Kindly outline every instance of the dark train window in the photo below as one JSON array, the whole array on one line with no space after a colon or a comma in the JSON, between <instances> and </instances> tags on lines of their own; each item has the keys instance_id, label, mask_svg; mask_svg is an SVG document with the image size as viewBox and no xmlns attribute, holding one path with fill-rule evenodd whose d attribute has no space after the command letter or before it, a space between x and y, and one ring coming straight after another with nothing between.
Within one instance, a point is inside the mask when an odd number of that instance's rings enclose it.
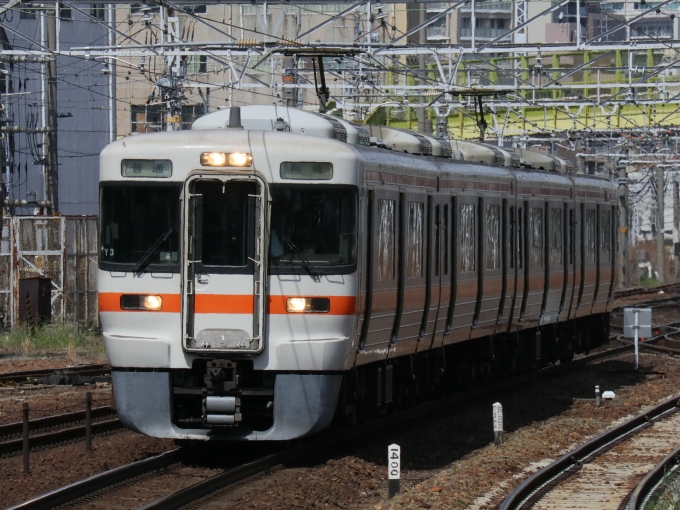
<instances>
[{"instance_id":1,"label":"dark train window","mask_svg":"<svg viewBox=\"0 0 680 510\"><path fill-rule=\"evenodd\" d=\"M475 271L476 265L476 232L475 205L471 204L462 204L460 208L459 243L459 253L458 272L466 272Z\"/></svg>"},{"instance_id":2,"label":"dark train window","mask_svg":"<svg viewBox=\"0 0 680 510\"><path fill-rule=\"evenodd\" d=\"M409 202L408 221L407 247L406 264L406 277L411 278L423 277L424 229L424 204L420 202Z\"/></svg>"},{"instance_id":3,"label":"dark train window","mask_svg":"<svg viewBox=\"0 0 680 510\"><path fill-rule=\"evenodd\" d=\"M540 207L531 207L529 213L529 227L530 247L529 251L530 263L530 267L540 267L544 265L544 209Z\"/></svg>"},{"instance_id":4,"label":"dark train window","mask_svg":"<svg viewBox=\"0 0 680 510\"><path fill-rule=\"evenodd\" d=\"M440 239L441 233L440 226L441 228L440 206L436 205L434 209L435 213L435 217L434 230L435 234L434 259L434 268L435 276L440 276Z\"/></svg>"},{"instance_id":5,"label":"dark train window","mask_svg":"<svg viewBox=\"0 0 680 510\"><path fill-rule=\"evenodd\" d=\"M586 263L596 263L596 210L592 209L586 209L585 214L585 228L584 237L585 247L584 245L585 259Z\"/></svg>"},{"instance_id":6,"label":"dark train window","mask_svg":"<svg viewBox=\"0 0 680 510\"><path fill-rule=\"evenodd\" d=\"M500 206L493 204L486 205L485 226L486 233L485 248L485 269L490 270L500 269L501 265L500 232Z\"/></svg>"},{"instance_id":7,"label":"dark train window","mask_svg":"<svg viewBox=\"0 0 680 510\"><path fill-rule=\"evenodd\" d=\"M515 211L515 207L511 206L509 209L510 221L509 252L509 268L514 268L515 254L516 241L515 236L516 236Z\"/></svg>"},{"instance_id":8,"label":"dark train window","mask_svg":"<svg viewBox=\"0 0 680 510\"><path fill-rule=\"evenodd\" d=\"M444 259L443 262L443 275L448 275L449 269L449 244L448 240L449 222L449 209L448 205L444 205L443 210L442 233L442 242L444 247L443 254Z\"/></svg>"},{"instance_id":9,"label":"dark train window","mask_svg":"<svg viewBox=\"0 0 680 510\"><path fill-rule=\"evenodd\" d=\"M576 246L575 239L576 241L575 234L576 221L575 218L575 210L570 208L569 215L569 233L570 231L569 240L569 264L572 265L574 264Z\"/></svg>"},{"instance_id":10,"label":"dark train window","mask_svg":"<svg viewBox=\"0 0 680 510\"><path fill-rule=\"evenodd\" d=\"M518 269L523 269L524 263L524 245L525 247L524 230L525 232L523 217L523 210L520 206L517 211L517 226L518 234L517 238L518 242L517 259L517 265Z\"/></svg>"},{"instance_id":11,"label":"dark train window","mask_svg":"<svg viewBox=\"0 0 680 510\"><path fill-rule=\"evenodd\" d=\"M559 266L563 265L563 237L564 233L563 228L563 212L561 209L551 208L549 222L550 229L549 258L549 262L550 266Z\"/></svg>"},{"instance_id":12,"label":"dark train window","mask_svg":"<svg viewBox=\"0 0 680 510\"><path fill-rule=\"evenodd\" d=\"M608 210L600 210L600 231L601 237L600 241L601 251L601 261L610 261L611 259L612 238L611 219L611 212Z\"/></svg>"},{"instance_id":13,"label":"dark train window","mask_svg":"<svg viewBox=\"0 0 680 510\"><path fill-rule=\"evenodd\" d=\"M378 251L377 262L378 260L377 277L378 280L390 280L395 278L395 228L396 224L395 217L395 200L378 200L378 207Z\"/></svg>"}]
</instances>

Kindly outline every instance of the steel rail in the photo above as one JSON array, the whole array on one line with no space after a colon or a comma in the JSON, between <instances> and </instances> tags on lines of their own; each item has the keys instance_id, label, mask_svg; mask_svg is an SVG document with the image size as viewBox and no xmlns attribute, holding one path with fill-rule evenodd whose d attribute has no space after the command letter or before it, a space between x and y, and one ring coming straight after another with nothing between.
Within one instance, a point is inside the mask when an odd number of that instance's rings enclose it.
<instances>
[{"instance_id":1,"label":"steel rail","mask_svg":"<svg viewBox=\"0 0 680 510\"><path fill-rule=\"evenodd\" d=\"M519 510L528 504L527 509L541 498L543 492L547 492L552 485L560 482L569 477L581 468L582 464L604 453L617 444L626 440L672 411L677 411L680 406L680 400L677 395L641 413L627 421L608 430L565 454L546 467L538 471L525 480L512 492L505 498L498 510Z\"/></svg>"},{"instance_id":2,"label":"steel rail","mask_svg":"<svg viewBox=\"0 0 680 510\"><path fill-rule=\"evenodd\" d=\"M69 423L84 421L86 418L86 412L85 410L33 419L29 421L29 431L42 430L65 425ZM0 437L6 437L21 434L23 430L23 421L0 425ZM110 406L104 406L91 409L92 419L98 419L116 413Z\"/></svg>"},{"instance_id":3,"label":"steel rail","mask_svg":"<svg viewBox=\"0 0 680 510\"><path fill-rule=\"evenodd\" d=\"M102 375L110 373L110 367L105 364L98 364L94 365L87 365L71 367L24 371L0 374L0 385L5 384L16 384L25 382L32 378L36 378L45 377L59 372L68 371L83 376L91 376Z\"/></svg>"},{"instance_id":4,"label":"steel rail","mask_svg":"<svg viewBox=\"0 0 680 510\"><path fill-rule=\"evenodd\" d=\"M86 437L86 426L84 425L36 435L29 436L29 445L31 449L39 447L51 446L65 441L69 441ZM123 428L122 424L118 418L92 423L91 429L93 434L100 434ZM23 448L23 439L19 438L0 442L0 456L21 452Z\"/></svg>"},{"instance_id":5,"label":"steel rail","mask_svg":"<svg viewBox=\"0 0 680 510\"><path fill-rule=\"evenodd\" d=\"M675 470L680 464L680 445L669 454L651 470L641 482L637 486L632 493L627 510L643 510L648 500L660 486L667 474L671 470Z\"/></svg>"},{"instance_id":6,"label":"steel rail","mask_svg":"<svg viewBox=\"0 0 680 510\"><path fill-rule=\"evenodd\" d=\"M16 505L8 508L7 510L47 510L73 501L97 491L128 480L169 466L179 461L183 452L179 449L175 449L156 456L126 465L59 488Z\"/></svg>"},{"instance_id":7,"label":"steel rail","mask_svg":"<svg viewBox=\"0 0 680 510\"><path fill-rule=\"evenodd\" d=\"M615 291L614 296L615 299L637 295L655 294L661 291L672 290L676 289L680 290L680 283L673 283L664 285L646 288L635 288Z\"/></svg>"}]
</instances>

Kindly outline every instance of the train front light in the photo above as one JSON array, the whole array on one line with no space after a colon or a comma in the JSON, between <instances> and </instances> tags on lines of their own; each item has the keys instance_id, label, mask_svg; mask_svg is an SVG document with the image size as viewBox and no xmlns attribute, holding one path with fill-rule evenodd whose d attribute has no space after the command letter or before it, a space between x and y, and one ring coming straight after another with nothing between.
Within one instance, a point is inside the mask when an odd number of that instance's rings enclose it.
<instances>
[{"instance_id":1,"label":"train front light","mask_svg":"<svg viewBox=\"0 0 680 510\"><path fill-rule=\"evenodd\" d=\"M330 298L308 297L292 297L286 299L286 309L288 313L328 313L330 310Z\"/></svg>"},{"instance_id":2,"label":"train front light","mask_svg":"<svg viewBox=\"0 0 680 510\"><path fill-rule=\"evenodd\" d=\"M247 167L252 166L253 159L251 154L238 152L231 153L213 152L206 152L201 154L200 159L200 164L203 166L218 167Z\"/></svg>"},{"instance_id":3,"label":"train front light","mask_svg":"<svg viewBox=\"0 0 680 510\"><path fill-rule=\"evenodd\" d=\"M162 308L162 297L158 295L122 295L120 299L120 305L122 310L132 310L155 311L160 311Z\"/></svg>"}]
</instances>

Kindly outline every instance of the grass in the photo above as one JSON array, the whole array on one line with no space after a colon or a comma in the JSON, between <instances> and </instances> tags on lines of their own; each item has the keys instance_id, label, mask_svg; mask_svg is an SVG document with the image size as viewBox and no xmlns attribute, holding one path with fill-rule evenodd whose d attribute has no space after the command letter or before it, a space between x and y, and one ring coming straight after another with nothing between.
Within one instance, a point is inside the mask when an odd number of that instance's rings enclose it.
<instances>
[{"instance_id":1,"label":"grass","mask_svg":"<svg viewBox=\"0 0 680 510\"><path fill-rule=\"evenodd\" d=\"M85 352L96 355L104 355L104 349L102 337L93 331L81 329L77 325L56 323L49 323L36 327L34 335L25 327L18 327L0 334L0 349L15 352L21 352L27 355L47 350L54 351L65 351L72 358L77 358L79 354Z\"/></svg>"},{"instance_id":2,"label":"grass","mask_svg":"<svg viewBox=\"0 0 680 510\"><path fill-rule=\"evenodd\" d=\"M678 476L678 470L664 475L664 480L662 483L664 490L658 494L653 495L645 506L645 510L680 510L680 476Z\"/></svg>"},{"instance_id":3,"label":"grass","mask_svg":"<svg viewBox=\"0 0 680 510\"><path fill-rule=\"evenodd\" d=\"M659 285L661 283L654 277L650 278L641 278L640 281L640 286L643 287L651 287Z\"/></svg>"}]
</instances>

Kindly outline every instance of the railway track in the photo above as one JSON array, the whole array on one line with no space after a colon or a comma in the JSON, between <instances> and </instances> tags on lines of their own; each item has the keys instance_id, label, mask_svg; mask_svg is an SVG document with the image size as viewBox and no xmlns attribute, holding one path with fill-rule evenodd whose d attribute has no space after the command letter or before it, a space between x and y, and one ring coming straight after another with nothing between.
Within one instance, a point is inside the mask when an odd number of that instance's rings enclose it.
<instances>
[{"instance_id":1,"label":"railway track","mask_svg":"<svg viewBox=\"0 0 680 510\"><path fill-rule=\"evenodd\" d=\"M85 365L59 369L48 369L14 372L10 373L0 374L0 386L19 384L83 384L89 382L95 382L110 381L110 366L103 364L97 364L95 365Z\"/></svg>"},{"instance_id":2,"label":"railway track","mask_svg":"<svg viewBox=\"0 0 680 510\"><path fill-rule=\"evenodd\" d=\"M677 445L680 428L680 400L675 396L590 440L564 455L549 465L535 473L519 485L500 505L499 510L526 510L532 508L537 510L560 509L627 510L632 495L631 488L635 486L640 474L647 471Z\"/></svg>"},{"instance_id":3,"label":"railway track","mask_svg":"<svg viewBox=\"0 0 680 510\"><path fill-rule=\"evenodd\" d=\"M85 420L86 416L85 410L64 414L29 420L29 444L31 449L50 447L68 441L76 440L85 438L86 432ZM6 456L16 454L22 451L23 443L21 436L23 429L23 422L17 422L0 426L0 456ZM115 415L115 412L109 405L92 409L92 433L96 435L113 431L123 426Z\"/></svg>"},{"instance_id":4,"label":"railway track","mask_svg":"<svg viewBox=\"0 0 680 510\"><path fill-rule=\"evenodd\" d=\"M631 496L628 506L628 510L643 510L648 502L657 495L661 496L666 486L668 478L674 475L676 470L680 467L680 447L677 447L652 469L636 487Z\"/></svg>"},{"instance_id":5,"label":"railway track","mask_svg":"<svg viewBox=\"0 0 680 510\"><path fill-rule=\"evenodd\" d=\"M135 487L145 494L152 493L149 489L150 480L157 479L154 486L158 491L166 494L155 501L149 503L143 508L171 510L208 496L246 478L266 472L276 466L309 456L339 445L347 444L350 440L409 422L438 410L473 401L532 382L537 378L556 375L577 366L618 355L631 350L630 346L626 345L579 358L568 364L554 366L508 381L428 403L353 427L332 432L320 437L309 440L283 450L256 455L235 451L244 457L241 462L232 466L222 466L218 473L209 476L172 494L168 494L167 484L160 488L161 480L181 471L180 463L201 462L200 455L192 456L190 451L176 450L169 452L82 480L22 503L10 508L26 510L44 509L66 504L76 507L87 500L87 508L105 508L115 500L118 491L126 491L130 494L135 492ZM101 498L101 504L97 504L97 497Z\"/></svg>"}]
</instances>

